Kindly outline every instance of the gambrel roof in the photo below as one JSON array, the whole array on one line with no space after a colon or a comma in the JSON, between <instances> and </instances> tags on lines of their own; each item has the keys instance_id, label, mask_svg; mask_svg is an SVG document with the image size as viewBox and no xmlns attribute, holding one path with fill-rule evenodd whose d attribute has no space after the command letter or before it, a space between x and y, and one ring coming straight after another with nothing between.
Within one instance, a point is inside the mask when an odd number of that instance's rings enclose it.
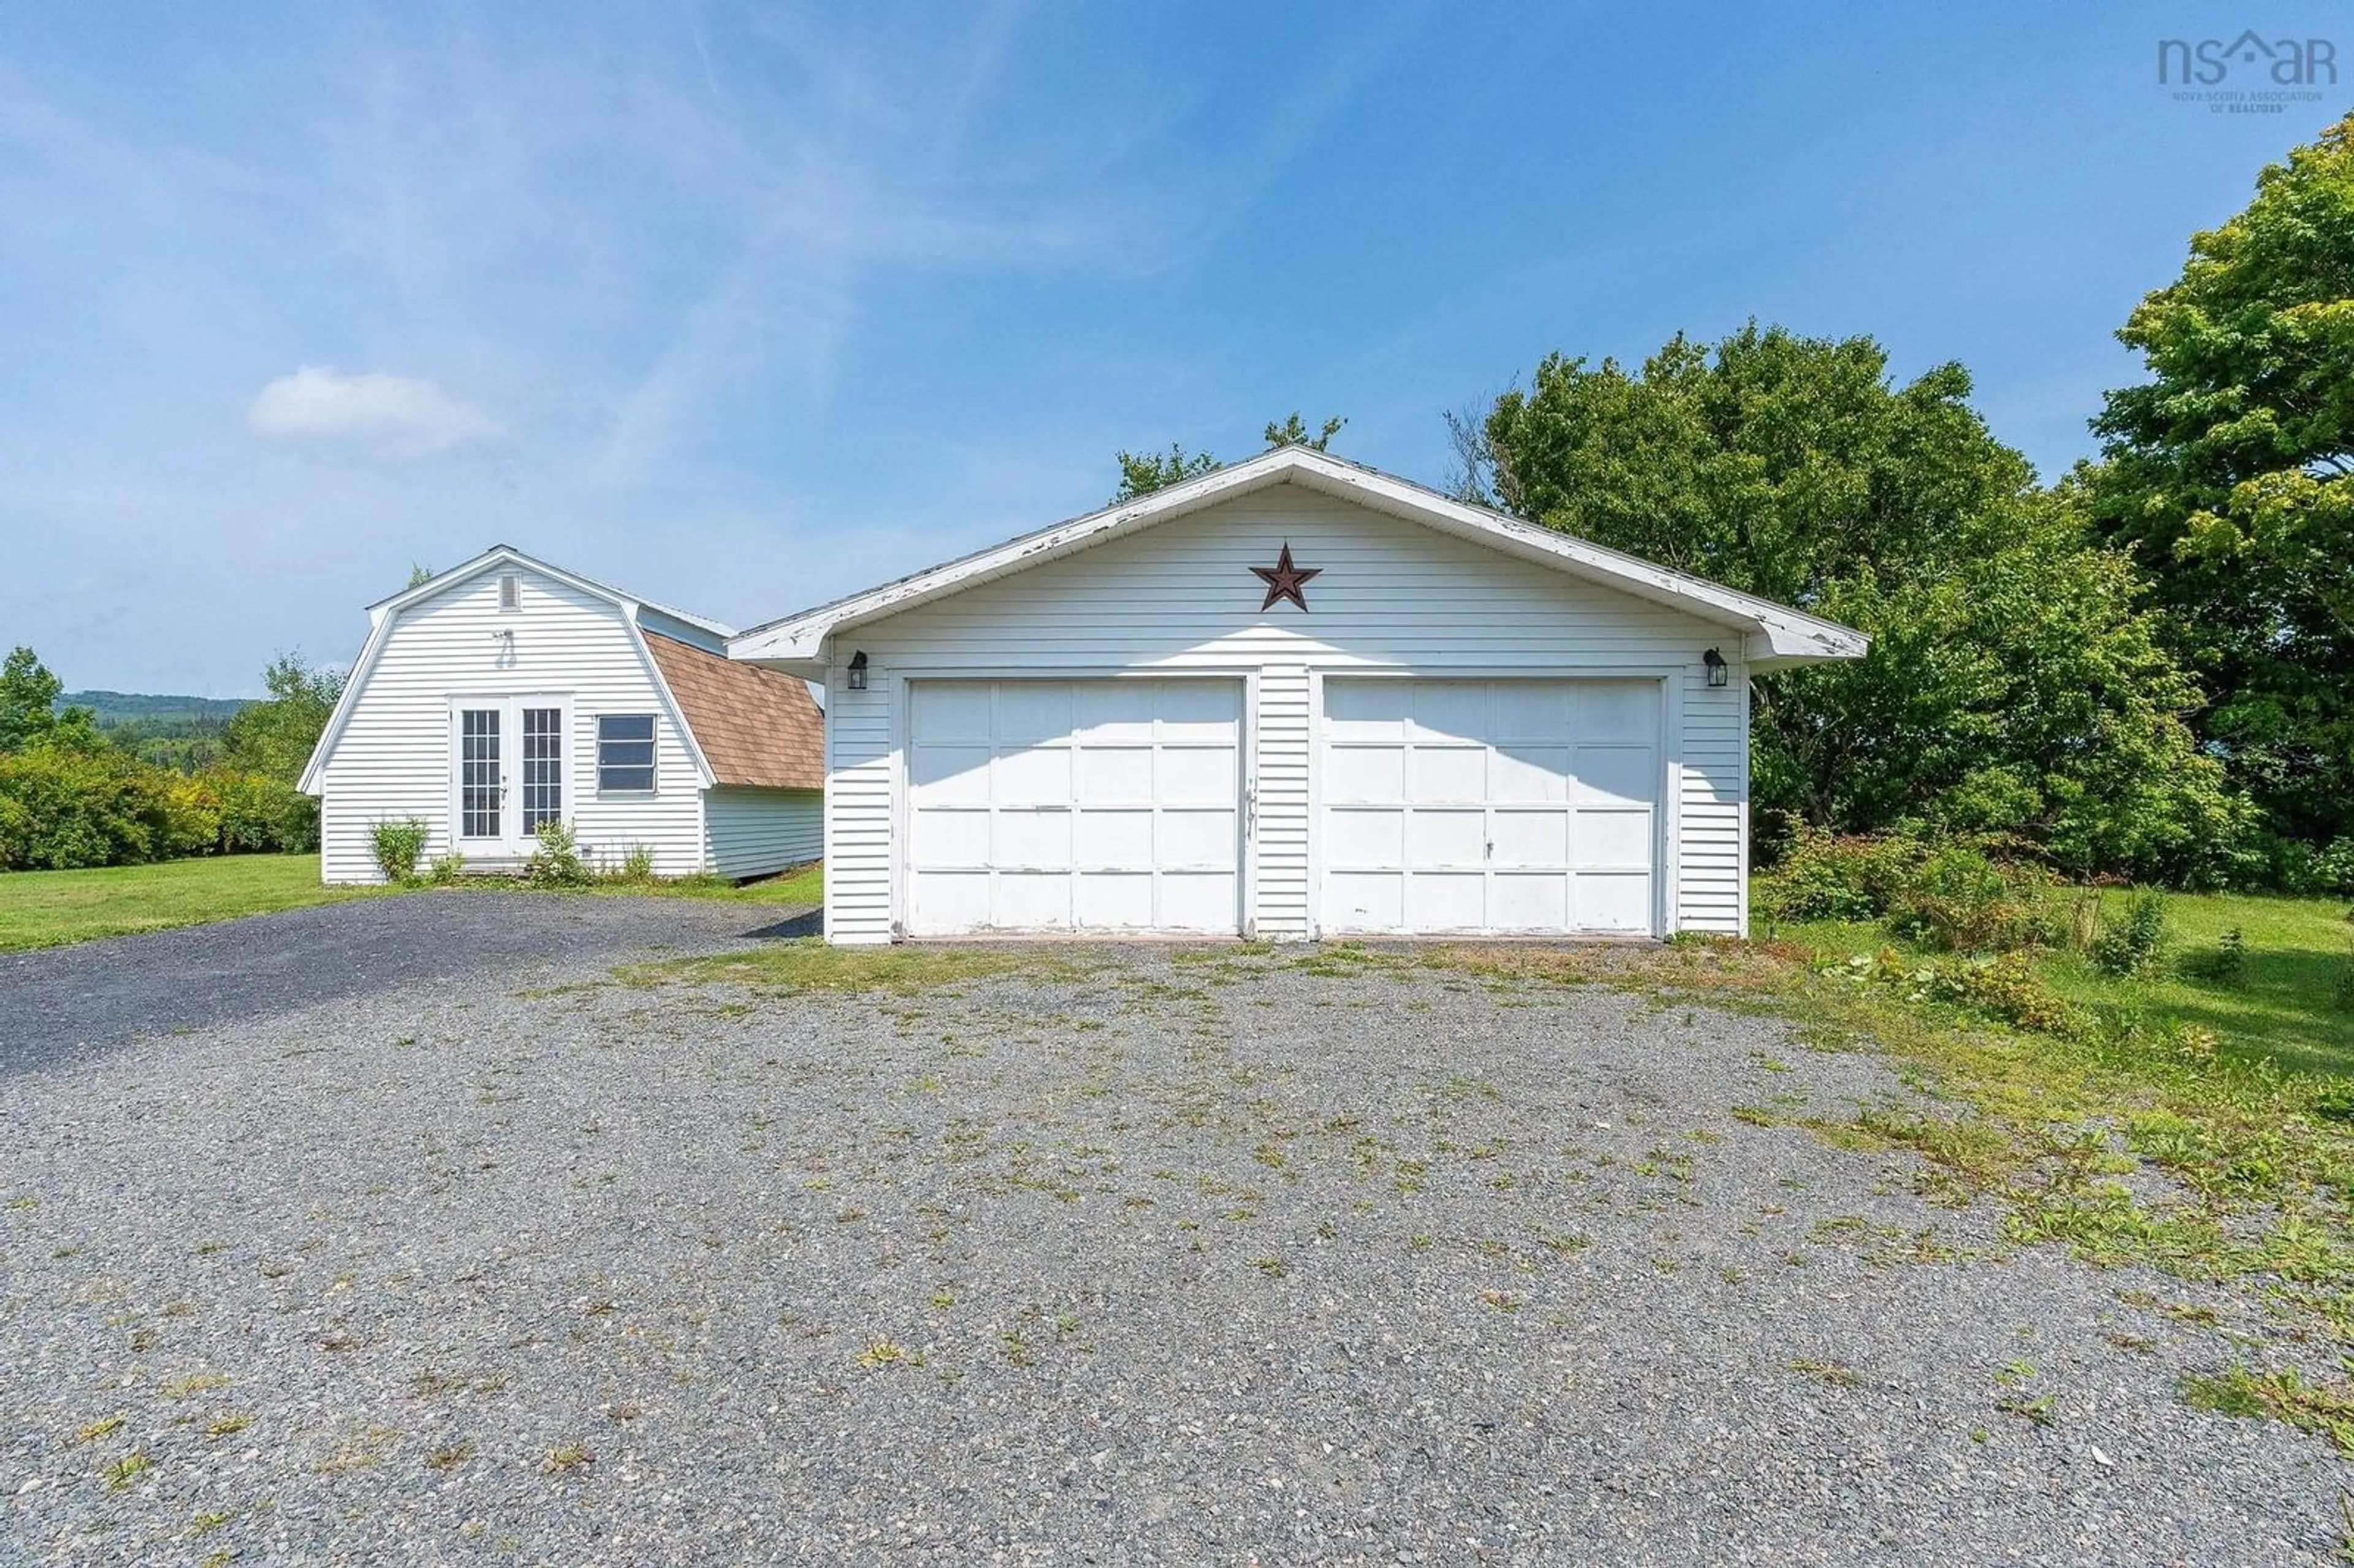
<instances>
[{"instance_id":1,"label":"gambrel roof","mask_svg":"<svg viewBox=\"0 0 2354 1568\"><path fill-rule=\"evenodd\" d=\"M816 789L822 788L822 718L807 688L798 681L759 669L731 665L723 657L731 630L723 623L643 599L502 544L471 560L367 606L371 631L297 787L306 793L319 793L322 774L402 612L489 572L515 568L537 574L615 607L685 743L704 787L732 784Z\"/></svg>"},{"instance_id":2,"label":"gambrel roof","mask_svg":"<svg viewBox=\"0 0 2354 1568\"><path fill-rule=\"evenodd\" d=\"M822 673L824 643L833 634L1274 485L1293 483L1447 533L1551 569L1627 592L1744 633L1745 660L1754 670L1862 656L1870 640L1851 628L1570 535L1451 498L1408 481L1299 445L1282 447L1129 502L1037 531L897 580L751 629L729 640L728 656L812 676Z\"/></svg>"}]
</instances>

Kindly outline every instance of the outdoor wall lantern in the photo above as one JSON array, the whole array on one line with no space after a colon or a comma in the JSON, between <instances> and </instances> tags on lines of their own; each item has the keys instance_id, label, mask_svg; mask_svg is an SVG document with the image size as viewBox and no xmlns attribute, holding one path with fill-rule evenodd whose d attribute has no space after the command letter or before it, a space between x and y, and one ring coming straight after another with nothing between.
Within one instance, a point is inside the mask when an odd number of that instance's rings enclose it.
<instances>
[{"instance_id":1,"label":"outdoor wall lantern","mask_svg":"<svg viewBox=\"0 0 2354 1568\"><path fill-rule=\"evenodd\" d=\"M864 652L861 650L854 652L847 667L847 688L854 691L863 691L866 689L868 659Z\"/></svg>"},{"instance_id":2,"label":"outdoor wall lantern","mask_svg":"<svg viewBox=\"0 0 2354 1568\"><path fill-rule=\"evenodd\" d=\"M1707 684L1712 688L1721 688L1729 684L1730 666L1717 649L1712 647L1705 652L1703 655Z\"/></svg>"}]
</instances>

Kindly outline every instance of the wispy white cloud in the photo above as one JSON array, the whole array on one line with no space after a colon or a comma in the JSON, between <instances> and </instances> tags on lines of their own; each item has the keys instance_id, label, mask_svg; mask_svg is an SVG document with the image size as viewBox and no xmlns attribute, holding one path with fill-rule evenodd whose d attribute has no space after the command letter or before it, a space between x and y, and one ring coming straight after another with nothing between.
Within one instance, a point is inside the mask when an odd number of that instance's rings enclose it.
<instances>
[{"instance_id":1,"label":"wispy white cloud","mask_svg":"<svg viewBox=\"0 0 2354 1568\"><path fill-rule=\"evenodd\" d=\"M431 380L374 373L347 374L331 367L308 366L267 383L248 410L249 427L264 437L334 443L395 459L420 458L463 447L493 443L505 439L505 428L476 406Z\"/></svg>"}]
</instances>

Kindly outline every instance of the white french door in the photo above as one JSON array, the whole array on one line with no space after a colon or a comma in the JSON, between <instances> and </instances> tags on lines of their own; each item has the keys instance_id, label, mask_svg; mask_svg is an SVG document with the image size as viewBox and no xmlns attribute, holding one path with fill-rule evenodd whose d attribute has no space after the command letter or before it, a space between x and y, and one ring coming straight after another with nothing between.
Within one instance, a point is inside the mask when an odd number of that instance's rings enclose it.
<instances>
[{"instance_id":1,"label":"white french door","mask_svg":"<svg viewBox=\"0 0 2354 1568\"><path fill-rule=\"evenodd\" d=\"M567 740L571 729L568 701L554 696L453 698L451 703L452 812L456 849L465 855L502 857L529 853L541 823L564 821L568 810L570 789Z\"/></svg>"}]
</instances>

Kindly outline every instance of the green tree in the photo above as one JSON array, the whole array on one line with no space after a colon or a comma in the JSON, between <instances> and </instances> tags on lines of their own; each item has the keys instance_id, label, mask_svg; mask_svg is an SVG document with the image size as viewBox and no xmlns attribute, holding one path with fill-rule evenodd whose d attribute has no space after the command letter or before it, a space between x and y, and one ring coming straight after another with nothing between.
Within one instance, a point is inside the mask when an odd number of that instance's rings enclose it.
<instances>
[{"instance_id":1,"label":"green tree","mask_svg":"<svg viewBox=\"0 0 2354 1568\"><path fill-rule=\"evenodd\" d=\"M436 575L431 569L421 563L413 562L410 569L406 586L408 588L415 588L430 580Z\"/></svg>"},{"instance_id":2,"label":"green tree","mask_svg":"<svg viewBox=\"0 0 2354 1568\"><path fill-rule=\"evenodd\" d=\"M0 754L13 752L38 743L84 748L101 744L91 709L80 706L57 707L64 690L61 681L41 662L32 648L19 645L0 664Z\"/></svg>"},{"instance_id":3,"label":"green tree","mask_svg":"<svg viewBox=\"0 0 2354 1568\"><path fill-rule=\"evenodd\" d=\"M1264 438L1269 450L1286 445L1302 445L1320 451L1327 450L1331 440L1346 424L1345 418L1334 417L1325 419L1317 433L1311 435L1302 421L1300 414L1295 410L1282 421L1270 421L1265 426Z\"/></svg>"},{"instance_id":4,"label":"green tree","mask_svg":"<svg viewBox=\"0 0 2354 1568\"><path fill-rule=\"evenodd\" d=\"M1889 379L1884 352L1869 338L1813 339L1752 324L1712 346L1678 335L1637 370L1551 355L1528 387L1499 397L1485 420L1471 481L1532 520L1857 626L1875 638L1866 660L1762 676L1755 685L1754 783L1760 808L1847 832L1918 824L2011 835L2072 869L2212 875L2201 858L2229 849L2234 819L2214 764L2200 756L2181 717L2198 696L2135 604L2137 583L2124 558L2092 546L2074 489L2040 493L2025 459L1994 440L1967 401L1970 379L1959 365L1941 366L1900 387Z\"/></svg>"},{"instance_id":5,"label":"green tree","mask_svg":"<svg viewBox=\"0 0 2354 1568\"><path fill-rule=\"evenodd\" d=\"M1186 452L1181 443L1172 443L1167 453L1119 451L1114 455L1122 475L1110 504L1123 504L1166 487L1217 470L1224 465L1209 451ZM1269 420L1263 429L1267 450L1289 444L1304 445L1320 452L1346 424L1344 417L1327 418L1317 432L1311 434L1296 410L1280 421Z\"/></svg>"},{"instance_id":6,"label":"green tree","mask_svg":"<svg viewBox=\"0 0 2354 1568\"><path fill-rule=\"evenodd\" d=\"M2118 335L2144 356L2149 380L2112 393L2094 427L2105 440L2105 463L2093 475L2096 522L2105 536L2131 548L2166 614L2170 641L2213 694L2200 725L2235 776L2286 834L2325 839L2354 830L2354 685L2346 676L2354 650L2354 115L2260 174L2252 204L2220 228L2194 235L2181 276L2144 298Z\"/></svg>"},{"instance_id":7,"label":"green tree","mask_svg":"<svg viewBox=\"0 0 2354 1568\"><path fill-rule=\"evenodd\" d=\"M341 694L345 676L340 670L310 665L298 652L281 655L266 669L263 677L270 697L243 705L227 725L222 740L222 760L231 768L249 770L289 786L297 781Z\"/></svg>"},{"instance_id":8,"label":"green tree","mask_svg":"<svg viewBox=\"0 0 2354 1568\"><path fill-rule=\"evenodd\" d=\"M1214 471L1222 466L1213 455L1205 451L1186 454L1181 444L1173 443L1166 455L1155 452L1133 453L1123 450L1115 454L1121 478L1109 503L1120 505L1169 486Z\"/></svg>"}]
</instances>

